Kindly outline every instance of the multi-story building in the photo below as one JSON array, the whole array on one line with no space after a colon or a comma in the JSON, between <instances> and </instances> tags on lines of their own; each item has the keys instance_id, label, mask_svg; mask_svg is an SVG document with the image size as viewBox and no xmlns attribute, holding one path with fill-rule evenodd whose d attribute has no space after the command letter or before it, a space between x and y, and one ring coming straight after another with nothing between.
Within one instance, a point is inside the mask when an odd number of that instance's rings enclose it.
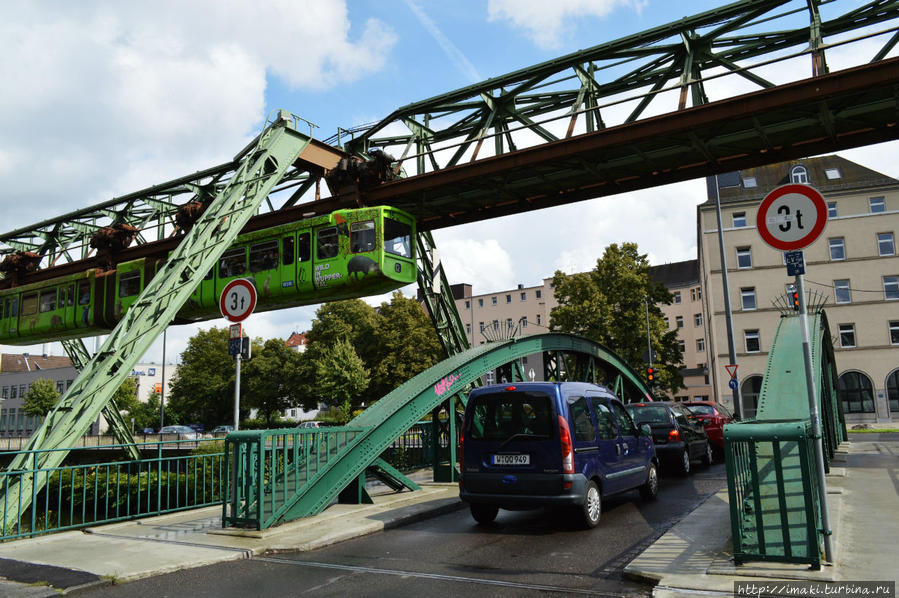
<instances>
[{"instance_id":1,"label":"multi-story building","mask_svg":"<svg viewBox=\"0 0 899 598\"><path fill-rule=\"evenodd\" d=\"M767 358L780 313L773 303L791 291L794 278L787 275L783 254L764 243L755 226L758 207L765 196L776 187L790 183L810 184L823 194L828 208L828 224L818 240L804 250L807 292L821 296L832 332L843 405L849 422L899 420L899 261L896 257L896 237L899 226L899 181L840 157L831 155L739 171L739 186L720 188L723 242L728 275L738 381L746 416L754 413ZM714 194L710 192L708 201L698 206L699 256L701 282L708 318L708 361L716 396L733 406L724 365L729 363L718 230Z\"/></svg>"},{"instance_id":2,"label":"multi-story building","mask_svg":"<svg viewBox=\"0 0 899 598\"><path fill-rule=\"evenodd\" d=\"M29 436L41 422L42 418L28 416L23 409L24 398L32 384L39 379L47 379L54 383L58 392L62 394L72 384L78 373L72 365L68 357L24 354L1 354L0 359L0 431L0 436ZM97 433L99 429L98 421L92 427L92 433Z\"/></svg>"},{"instance_id":3,"label":"multi-story building","mask_svg":"<svg viewBox=\"0 0 899 598\"><path fill-rule=\"evenodd\" d=\"M673 396L668 396L678 401L693 400L709 400L713 395L708 366L708 350L706 334L706 317L699 275L698 260L688 260L650 267L650 275L653 281L664 285L673 295L672 303L659 305L669 328L676 328L685 366L681 373L686 388L681 389Z\"/></svg>"}]
</instances>

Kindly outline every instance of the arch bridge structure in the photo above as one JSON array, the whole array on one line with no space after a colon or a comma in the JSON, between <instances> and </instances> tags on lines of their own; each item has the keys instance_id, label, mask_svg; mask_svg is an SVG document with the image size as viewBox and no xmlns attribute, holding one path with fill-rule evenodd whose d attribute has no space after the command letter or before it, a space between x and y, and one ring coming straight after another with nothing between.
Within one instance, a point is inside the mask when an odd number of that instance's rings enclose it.
<instances>
[{"instance_id":1,"label":"arch bridge structure","mask_svg":"<svg viewBox=\"0 0 899 598\"><path fill-rule=\"evenodd\" d=\"M285 111L274 111L259 136L225 163L1 235L2 285L23 284L81 272L110 262L161 254L170 256L96 354L91 356L75 341L66 348L84 368L29 442L28 451L42 450L31 465L25 451L7 471L54 468L65 458L65 450L105 411L121 441L129 441L128 429L107 406L113 393L238 234L356 206L391 205L414 214L420 229L419 281L449 355L454 356L465 348L464 334L428 231L443 227L616 194L753 166L899 138L899 58L893 57L899 37L899 0L743 0L402 107L377 123L339 132L322 142L313 138L314 125ZM1 490L14 520L41 485L26 473ZM96 247L97 234L122 242L101 253Z\"/></svg>"}]
</instances>

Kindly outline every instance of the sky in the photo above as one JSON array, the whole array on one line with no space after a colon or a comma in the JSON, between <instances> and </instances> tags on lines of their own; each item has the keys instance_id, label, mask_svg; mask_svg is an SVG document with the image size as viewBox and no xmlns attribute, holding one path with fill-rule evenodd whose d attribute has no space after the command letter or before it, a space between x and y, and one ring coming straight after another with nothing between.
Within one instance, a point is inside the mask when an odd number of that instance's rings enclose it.
<instances>
[{"instance_id":1,"label":"sky","mask_svg":"<svg viewBox=\"0 0 899 598\"><path fill-rule=\"evenodd\" d=\"M0 103L0 196L3 230L14 230L227 161L260 131L270 110L284 108L318 125L315 136L323 140L342 128L380 120L398 107L722 5L710 0L681 3L660 0L462 0L455 2L406 0L158 0L154 3L46 0L0 4L0 74L4 82ZM558 270L570 273L591 269L608 244L635 241L653 265L696 258L696 205L706 200L704 181L698 180L436 231L435 237L449 281L471 283L475 294L538 284ZM244 323L248 334L268 339L309 329L316 306L254 314ZM897 178L894 143L842 152L845 157ZM225 326L225 320L214 320L198 325L170 327L166 335L166 362L175 362L198 327ZM860 62L851 50L834 50L828 57L831 69ZM158 363L162 358L162 341L158 340L141 361ZM0 346L3 352L40 352L43 348ZM775 67L767 74L773 79L786 74ZM50 344L49 353L62 354L61 345ZM807 73L807 61L795 68ZM375 305L386 298L368 298Z\"/></svg>"}]
</instances>

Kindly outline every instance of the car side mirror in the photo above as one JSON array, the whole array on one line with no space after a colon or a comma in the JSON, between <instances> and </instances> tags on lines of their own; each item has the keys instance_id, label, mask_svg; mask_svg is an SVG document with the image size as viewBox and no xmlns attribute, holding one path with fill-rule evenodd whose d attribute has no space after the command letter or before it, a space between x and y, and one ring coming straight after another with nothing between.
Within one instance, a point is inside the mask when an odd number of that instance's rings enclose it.
<instances>
[{"instance_id":1,"label":"car side mirror","mask_svg":"<svg viewBox=\"0 0 899 598\"><path fill-rule=\"evenodd\" d=\"M643 436L646 436L651 437L652 435L652 431L651 427L648 423L644 423L640 425L640 431Z\"/></svg>"}]
</instances>

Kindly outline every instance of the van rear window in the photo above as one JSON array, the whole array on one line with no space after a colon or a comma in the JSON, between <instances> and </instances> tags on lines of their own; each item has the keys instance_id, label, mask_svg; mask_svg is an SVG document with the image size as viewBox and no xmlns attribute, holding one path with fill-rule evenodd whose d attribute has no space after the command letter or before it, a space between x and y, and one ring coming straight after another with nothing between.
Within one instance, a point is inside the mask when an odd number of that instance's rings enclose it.
<instances>
[{"instance_id":1,"label":"van rear window","mask_svg":"<svg viewBox=\"0 0 899 598\"><path fill-rule=\"evenodd\" d=\"M467 422L466 439L476 440L503 441L514 435L521 435L520 440L526 440L530 437L535 440L543 440L554 436L555 425L550 395L539 392L519 392L510 391L479 395L471 399L468 408L471 417Z\"/></svg>"}]
</instances>

